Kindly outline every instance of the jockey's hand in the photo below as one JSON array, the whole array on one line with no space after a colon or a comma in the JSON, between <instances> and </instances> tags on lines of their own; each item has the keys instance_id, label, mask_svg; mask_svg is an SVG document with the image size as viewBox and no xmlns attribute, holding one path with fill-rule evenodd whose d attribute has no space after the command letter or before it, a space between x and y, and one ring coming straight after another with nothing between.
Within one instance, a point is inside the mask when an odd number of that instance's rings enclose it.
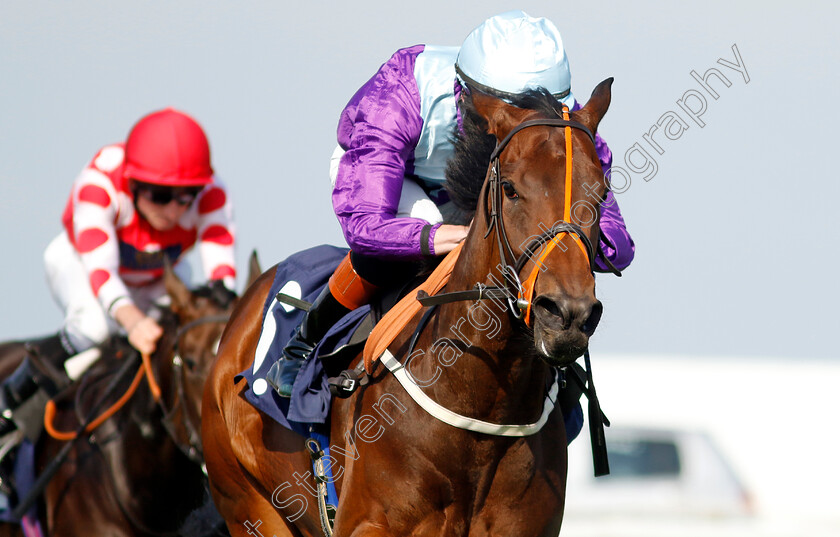
<instances>
[{"instance_id":1,"label":"jockey's hand","mask_svg":"<svg viewBox=\"0 0 840 537\"><path fill-rule=\"evenodd\" d=\"M127 304L116 310L114 317L118 322L125 329L128 336L129 343L136 349L142 353L150 354L154 352L158 339L163 335L163 330L154 319L147 316L138 308L132 304Z\"/></svg>"},{"instance_id":2,"label":"jockey's hand","mask_svg":"<svg viewBox=\"0 0 840 537\"><path fill-rule=\"evenodd\" d=\"M465 239L471 226L452 225L444 224L437 229L434 236L434 251L436 255L441 255L446 254L453 250L460 243Z\"/></svg>"},{"instance_id":3,"label":"jockey's hand","mask_svg":"<svg viewBox=\"0 0 840 537\"><path fill-rule=\"evenodd\" d=\"M128 333L128 339L130 344L136 349L142 353L151 355L156 348L157 342L163 334L163 330L154 319L147 316L134 325Z\"/></svg>"}]
</instances>

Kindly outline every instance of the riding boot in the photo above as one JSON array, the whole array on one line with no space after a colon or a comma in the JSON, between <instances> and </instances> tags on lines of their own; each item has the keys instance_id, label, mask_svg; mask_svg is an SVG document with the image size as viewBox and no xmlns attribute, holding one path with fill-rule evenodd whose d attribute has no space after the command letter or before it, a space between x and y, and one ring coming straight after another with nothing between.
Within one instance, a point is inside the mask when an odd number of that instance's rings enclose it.
<instances>
[{"instance_id":1,"label":"riding boot","mask_svg":"<svg viewBox=\"0 0 840 537\"><path fill-rule=\"evenodd\" d=\"M267 380L273 385L281 397L290 397L295 378L303 364L329 329L345 315L351 311L367 303L378 288L359 276L353 269L349 253L340 264L331 277L328 284L314 301L297 329L283 350L284 357L276 363L269 372Z\"/></svg>"},{"instance_id":2,"label":"riding boot","mask_svg":"<svg viewBox=\"0 0 840 537\"><path fill-rule=\"evenodd\" d=\"M16 429L17 425L12 418L13 412L26 403L39 389L43 389L50 395L56 394L60 388L66 385L68 380L63 371L63 363L75 353L68 350L60 334L56 334L39 340L31 341L26 344L27 354L16 370L5 380L0 385L0 438Z\"/></svg>"}]
</instances>

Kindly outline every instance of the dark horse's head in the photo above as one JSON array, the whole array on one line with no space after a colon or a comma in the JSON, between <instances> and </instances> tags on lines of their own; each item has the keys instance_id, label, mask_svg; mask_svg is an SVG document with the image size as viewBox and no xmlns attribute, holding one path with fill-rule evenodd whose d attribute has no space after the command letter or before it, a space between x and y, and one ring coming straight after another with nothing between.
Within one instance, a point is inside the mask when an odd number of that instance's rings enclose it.
<instances>
[{"instance_id":1,"label":"dark horse's head","mask_svg":"<svg viewBox=\"0 0 840 537\"><path fill-rule=\"evenodd\" d=\"M156 360L156 367L161 377L161 388L164 392L161 404L170 422L167 426L174 440L183 450L193 452L192 456L197 457L201 452L200 439L201 399L205 381L214 362L224 327L237 301L236 295L226 289L219 280L194 289L188 288L169 267L165 267L163 279L170 301L168 309L164 311L162 322L166 333L159 346L158 354L162 359ZM255 251L251 256L248 282L253 281L261 273Z\"/></svg>"},{"instance_id":2,"label":"dark horse's head","mask_svg":"<svg viewBox=\"0 0 840 537\"><path fill-rule=\"evenodd\" d=\"M447 190L466 221L474 216L473 233L487 238L482 242L492 267L499 261L514 268L507 276L507 285L518 294L525 324L532 328L536 351L543 360L554 366L567 365L585 351L602 314L602 305L595 297L595 280L591 269L593 252L585 243L597 246L599 238L599 209L608 189L593 140L584 129L541 124L516 131L498 155L498 175L494 194L492 165L488 170L489 155L517 127L530 120L562 120L562 110L557 100L548 91L534 91L523 95L512 104L476 91L462 103L463 129L456 139L456 154L447 170ZM568 118L594 134L609 105L611 78L597 86L587 104ZM551 242L555 242L550 253L542 257ZM571 178L565 176L570 166ZM533 280L530 291L527 281Z\"/></svg>"}]
</instances>

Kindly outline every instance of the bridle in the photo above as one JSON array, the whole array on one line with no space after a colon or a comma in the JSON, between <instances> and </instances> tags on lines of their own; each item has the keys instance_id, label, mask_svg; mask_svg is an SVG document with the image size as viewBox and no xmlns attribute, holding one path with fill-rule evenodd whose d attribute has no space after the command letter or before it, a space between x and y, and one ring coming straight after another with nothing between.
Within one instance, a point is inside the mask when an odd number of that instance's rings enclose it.
<instances>
[{"instance_id":1,"label":"bridle","mask_svg":"<svg viewBox=\"0 0 840 537\"><path fill-rule=\"evenodd\" d=\"M430 306L462 300L506 299L512 315L526 324L530 325L530 314L535 283L543 261L556 246L565 249L559 241L565 233L571 235L588 259L590 271L594 271L595 249L590 239L579 225L571 222L572 158L572 144L571 129L577 129L585 133L594 145L595 137L586 126L569 118L569 109L563 104L563 119L536 119L523 122L512 129L496 146L490 157L488 184L484 192L483 204L488 225L484 238L488 238L494 229L500 257L500 267L504 283L495 287L479 283L473 290L438 294L434 296L417 296L423 306ZM523 130L535 126L563 127L565 131L566 156L564 218L533 238L517 258L508 238L502 213L503 194L500 157L514 135ZM528 261L532 259L541 247L547 245L524 282L520 279L520 273Z\"/></svg>"},{"instance_id":2,"label":"bridle","mask_svg":"<svg viewBox=\"0 0 840 537\"><path fill-rule=\"evenodd\" d=\"M524 122L514 127L502 141L498 143L490 157L491 166L486 194L490 201L484 205L488 222L486 239L495 228L500 258L500 264L508 296L511 312L517 320L524 318L524 323L529 324L532 295L538 273L542 262L550 251L557 246L562 235L568 233L574 237L586 256L592 270L595 256L591 241L580 226L571 222L572 152L571 128L578 129L586 133L594 145L595 141L594 136L588 128L579 122L570 120L568 108L563 105L563 119L538 119ZM516 133L533 126L563 127L565 131L566 147L564 218L531 240L520 256L516 259L510 244L501 212L502 198L500 156ZM547 243L546 249L524 283L520 280L519 274L526 263L534 256L538 249Z\"/></svg>"},{"instance_id":3,"label":"bridle","mask_svg":"<svg viewBox=\"0 0 840 537\"><path fill-rule=\"evenodd\" d=\"M498 143L491 155L487 183L482 199L487 223L486 240L495 229L504 284L492 287L478 282L472 290L441 293L437 291L447 282L462 245L458 245L429 277L430 285L417 291L416 299L420 306L428 308L418 321L404 354L411 357L421 334L439 305L459 301L472 301L486 299L507 299L513 317L528 326L534 286L544 260L559 244L559 240L566 233L572 237L587 257L590 271L594 273L596 252L592 242L579 225L571 222L572 152L571 128L585 132L594 146L593 133L581 123L570 120L568 108L563 106L563 119L539 119L523 122L512 129L505 138ZM501 208L503 201L500 155L517 132L533 126L564 127L566 149L564 218L530 241L520 256L515 256L506 232ZM365 349L364 360L353 373L358 375L370 370L371 357L377 357L395 377L416 403L438 420L458 428L498 436L527 436L538 433L546 422L555 405L559 382L556 368L551 368L554 375L554 381L545 400L542 413L538 421L524 425L503 425L485 422L457 414L437 403L421 389L402 363L387 349L406 324L393 321L397 329L385 332L377 339L372 335ZM602 412L595 392L587 349L584 353L587 367L585 384L576 373L573 378L589 399L589 420L596 477L609 473L603 429L606 419ZM543 245L547 245L523 284L518 273ZM605 262L614 272L618 272L604 256ZM415 314L411 309L407 309L411 317Z\"/></svg>"},{"instance_id":4,"label":"bridle","mask_svg":"<svg viewBox=\"0 0 840 537\"><path fill-rule=\"evenodd\" d=\"M200 426L193 421L185 404L186 399L185 386L186 381L184 367L191 368L195 366L195 361L190 358L184 358L179 351L181 340L186 333L199 326L210 323L226 323L230 317L227 313L202 317L189 322L178 328L174 338L171 363L173 374L174 406L168 409L163 397L159 398L157 402L163 414L162 422L170 437L179 449L192 461L204 468L203 451L200 432ZM189 442L185 444L179 440L174 416L180 407L183 425Z\"/></svg>"}]
</instances>

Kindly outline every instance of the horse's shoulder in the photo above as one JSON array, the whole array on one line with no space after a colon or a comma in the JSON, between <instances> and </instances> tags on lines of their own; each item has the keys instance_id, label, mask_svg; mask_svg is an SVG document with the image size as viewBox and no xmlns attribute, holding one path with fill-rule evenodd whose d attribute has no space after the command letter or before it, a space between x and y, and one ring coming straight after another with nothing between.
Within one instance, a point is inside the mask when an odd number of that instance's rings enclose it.
<instances>
[{"instance_id":1,"label":"horse's shoulder","mask_svg":"<svg viewBox=\"0 0 840 537\"><path fill-rule=\"evenodd\" d=\"M254 355L261 328L260 320L265 300L274 280L276 269L276 264L258 277L248 288L239 300L225 328L221 341L216 361L207 380L207 386L205 390L205 404L223 405L222 401L240 392L242 382L235 385L230 380L248 366ZM208 397L214 402L208 401Z\"/></svg>"}]
</instances>

